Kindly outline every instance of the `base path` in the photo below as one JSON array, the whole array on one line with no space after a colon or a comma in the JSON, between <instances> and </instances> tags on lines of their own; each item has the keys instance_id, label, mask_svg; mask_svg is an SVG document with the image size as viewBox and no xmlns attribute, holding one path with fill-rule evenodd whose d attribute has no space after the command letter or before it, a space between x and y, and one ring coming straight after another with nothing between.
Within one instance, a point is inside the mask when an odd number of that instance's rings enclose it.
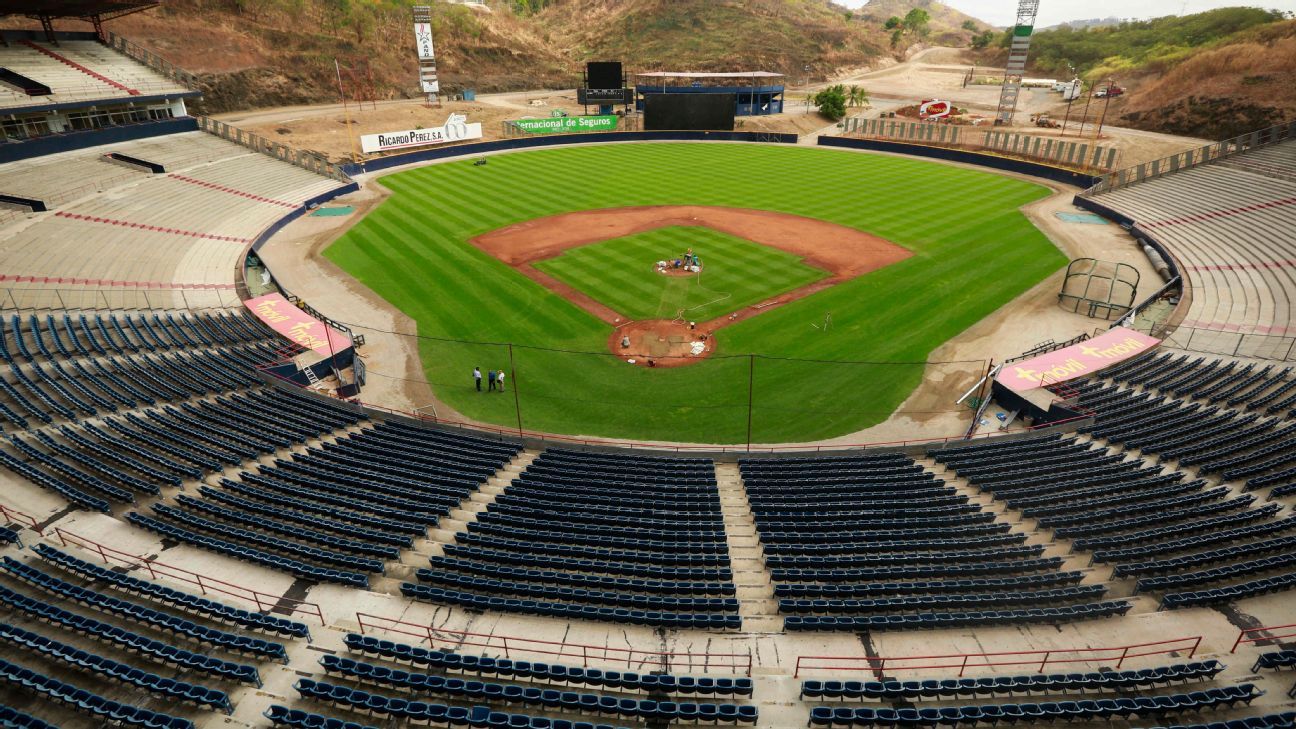
<instances>
[{"instance_id":1,"label":"base path","mask_svg":"<svg viewBox=\"0 0 1296 729\"><path fill-rule=\"evenodd\" d=\"M913 253L885 239L842 225L795 215L762 210L704 206L648 206L582 211L535 219L488 232L469 241L473 244L608 323L621 324L627 319L603 304L532 267L532 263L557 256L567 249L671 226L704 226L750 241L783 250L801 257L806 264L829 272L829 277L700 325L699 329L708 332L910 257Z\"/></svg>"}]
</instances>

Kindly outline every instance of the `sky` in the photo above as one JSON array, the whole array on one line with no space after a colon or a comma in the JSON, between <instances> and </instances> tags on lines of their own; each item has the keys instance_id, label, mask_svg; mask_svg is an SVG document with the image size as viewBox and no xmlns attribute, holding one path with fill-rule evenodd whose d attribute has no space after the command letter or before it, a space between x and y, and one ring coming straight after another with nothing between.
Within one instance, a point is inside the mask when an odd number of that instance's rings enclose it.
<instances>
[{"instance_id":1,"label":"sky","mask_svg":"<svg viewBox=\"0 0 1296 729\"><path fill-rule=\"evenodd\" d=\"M1041 0L1037 17L1037 27L1044 27L1072 20L1112 17L1127 18L1144 18L1195 13L1217 8L1244 5L1250 5L1286 11L1296 11L1296 0L1236 0L1232 2L1212 0L1100 0ZM1017 0L941 0L946 4L972 16L999 26L1007 26L1015 20ZM866 0L838 0L842 5L859 8L866 4Z\"/></svg>"}]
</instances>

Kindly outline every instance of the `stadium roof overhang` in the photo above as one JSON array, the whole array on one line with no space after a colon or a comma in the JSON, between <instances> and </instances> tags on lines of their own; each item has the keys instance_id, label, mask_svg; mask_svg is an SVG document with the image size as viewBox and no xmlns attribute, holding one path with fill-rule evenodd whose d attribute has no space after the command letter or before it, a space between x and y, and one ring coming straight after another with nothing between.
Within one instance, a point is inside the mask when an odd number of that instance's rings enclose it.
<instances>
[{"instance_id":1,"label":"stadium roof overhang","mask_svg":"<svg viewBox=\"0 0 1296 729\"><path fill-rule=\"evenodd\" d=\"M70 18L88 20L110 20L161 5L161 0L0 0L0 16L20 15L38 19Z\"/></svg>"}]
</instances>

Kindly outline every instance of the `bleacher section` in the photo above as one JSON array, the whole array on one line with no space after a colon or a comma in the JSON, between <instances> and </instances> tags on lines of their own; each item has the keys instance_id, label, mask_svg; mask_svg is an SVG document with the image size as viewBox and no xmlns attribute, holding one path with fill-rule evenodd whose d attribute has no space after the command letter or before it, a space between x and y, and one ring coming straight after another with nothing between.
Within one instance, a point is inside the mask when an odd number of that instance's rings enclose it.
<instances>
[{"instance_id":1,"label":"bleacher section","mask_svg":"<svg viewBox=\"0 0 1296 729\"><path fill-rule=\"evenodd\" d=\"M190 91L146 66L95 41L85 40L61 40L57 45L42 41L19 40L0 46L0 67L6 68L49 87L52 94L33 97L7 84L0 84L0 109L24 107L40 104L57 104L112 99L128 100L135 96L163 96L189 93Z\"/></svg>"},{"instance_id":2,"label":"bleacher section","mask_svg":"<svg viewBox=\"0 0 1296 729\"><path fill-rule=\"evenodd\" d=\"M1081 583L1081 573L1059 571L1062 559L1043 556L1044 545L1026 545L1028 535L1001 521L904 454L818 458L744 459L739 464L787 630L879 630L993 625L1002 623L1057 622L1124 614L1131 606L1123 601L1104 601L1105 586Z\"/></svg>"},{"instance_id":3,"label":"bleacher section","mask_svg":"<svg viewBox=\"0 0 1296 729\"><path fill-rule=\"evenodd\" d=\"M1113 579L1135 579L1135 593L1159 593L1164 608L1220 604L1245 597L1296 588L1296 520L1280 501L1296 480L1296 424L1291 417L1295 385L1290 368L1186 354L1156 353L1137 358L1074 387L1070 393L1077 404L1098 412L1092 425L1083 428L1091 438L1140 454L1139 464L1167 472L1156 478L1174 484L1155 492L1123 480L1107 490L1122 493L1120 508L1107 511L1088 509L1076 516L1045 517L1039 524L1054 527L1054 537L1072 539L1073 549L1090 551L1095 564L1111 564ZM998 453L1024 468L1059 451L1062 442L999 446ZM1068 447L1092 456L1107 450L1073 443ZM1067 499L1067 507L1081 510L1084 503Z\"/></svg>"},{"instance_id":4,"label":"bleacher section","mask_svg":"<svg viewBox=\"0 0 1296 729\"><path fill-rule=\"evenodd\" d=\"M0 192L37 172L42 179L38 186L50 200L69 199L52 205L50 212L33 214L0 227L0 257L8 263L0 282L9 287L58 288L81 286L108 288L128 282L133 289L165 282L193 286L229 286L244 251L265 228L314 197L339 188L344 184L197 131L157 138L150 141L87 149L0 172ZM120 151L167 167L166 174L150 174L103 161L107 151ZM97 245L85 246L82 241L93 239ZM18 305L26 305L17 291Z\"/></svg>"},{"instance_id":5,"label":"bleacher section","mask_svg":"<svg viewBox=\"0 0 1296 729\"><path fill-rule=\"evenodd\" d=\"M401 592L415 599L490 610L678 628L739 629L740 623L713 463L708 459L657 458L546 450L445 548L443 557L432 557L430 568L418 570L419 584L405 583Z\"/></svg>"},{"instance_id":6,"label":"bleacher section","mask_svg":"<svg viewBox=\"0 0 1296 729\"><path fill-rule=\"evenodd\" d=\"M0 164L0 192L42 203L0 216L0 606L0 725L39 728L273 726L339 729L424 725L482 729L612 729L616 726L938 727L1079 722L1087 729L1212 721L1210 729L1296 728L1281 670L1296 666L1296 654L1265 626L1277 611L1267 593L1296 588L1296 369L1200 355L1149 354L1057 392L1095 417L1081 431L814 456L685 457L608 448L574 450L459 429L446 430L263 381L261 368L302 352L238 307L234 281L247 248L269 227L345 184L203 132L183 132ZM1288 336L1296 283L1288 233L1296 224L1296 143L1288 142L1099 196L1166 242L1184 265L1194 296L1188 327ZM54 45L8 30L0 66L51 90L34 96L0 82L0 111L72 102L65 131L182 113L188 89L95 41L68 37ZM151 105L105 121L88 108L152 97ZM231 297L208 309L186 296L215 290ZM802 657L810 670L864 672L802 681ZM119 305L100 291L147 292ZM5 131L24 138L23 119L9 118Z\"/></svg>"},{"instance_id":7,"label":"bleacher section","mask_svg":"<svg viewBox=\"0 0 1296 729\"><path fill-rule=\"evenodd\" d=\"M1193 299L1183 326L1189 328L1172 337L1171 343L1187 347L1190 328L1193 350L1235 353L1241 356L1284 357L1296 330L1290 325L1294 314L1290 302L1296 298L1296 279L1292 272L1290 231L1296 228L1296 141L1290 141L1234 155L1223 160L1098 194L1092 199L1135 220L1139 226L1165 244L1179 260ZM1250 338L1238 349L1239 334L1262 335Z\"/></svg>"},{"instance_id":8,"label":"bleacher section","mask_svg":"<svg viewBox=\"0 0 1296 729\"><path fill-rule=\"evenodd\" d=\"M641 674L631 671L600 670L560 664L507 659L443 651L351 634L345 637L346 648L357 657L325 656L318 660L331 682L300 681L295 687L303 698L328 701L342 707L364 707L374 695L387 704L385 714L417 720L428 716L434 724L455 721L446 713L466 711L482 726L497 726L491 714L504 714L485 705L456 709L435 703L410 702L389 694L413 691L422 696L465 703L500 702L525 710L505 726L557 728L565 716L576 714L578 719L632 722L754 724L759 720L757 706L709 701L717 697L751 697L751 679L684 676L662 673ZM335 681L358 683L366 689L351 688ZM393 662L409 669L395 668L385 663Z\"/></svg>"}]
</instances>

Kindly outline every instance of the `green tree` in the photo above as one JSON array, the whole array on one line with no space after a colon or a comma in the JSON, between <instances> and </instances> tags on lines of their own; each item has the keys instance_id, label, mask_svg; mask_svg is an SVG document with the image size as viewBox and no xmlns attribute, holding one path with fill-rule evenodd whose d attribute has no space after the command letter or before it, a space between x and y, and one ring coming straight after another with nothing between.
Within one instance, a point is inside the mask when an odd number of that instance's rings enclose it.
<instances>
[{"instance_id":1,"label":"green tree","mask_svg":"<svg viewBox=\"0 0 1296 729\"><path fill-rule=\"evenodd\" d=\"M925 37L929 30L930 14L925 10L914 7L906 15L902 23L902 27L920 37Z\"/></svg>"},{"instance_id":2,"label":"green tree","mask_svg":"<svg viewBox=\"0 0 1296 729\"><path fill-rule=\"evenodd\" d=\"M885 21L884 27L889 30L893 30L899 27L903 22L901 18L897 16L892 16Z\"/></svg>"},{"instance_id":3,"label":"green tree","mask_svg":"<svg viewBox=\"0 0 1296 729\"><path fill-rule=\"evenodd\" d=\"M811 98L811 102L817 106L821 115L832 121L837 121L846 116L846 92L843 85L837 84L825 88L817 93Z\"/></svg>"},{"instance_id":4,"label":"green tree","mask_svg":"<svg viewBox=\"0 0 1296 729\"><path fill-rule=\"evenodd\" d=\"M893 49L897 47L902 39L905 32L900 28L897 28L892 31L890 38L890 44Z\"/></svg>"},{"instance_id":5,"label":"green tree","mask_svg":"<svg viewBox=\"0 0 1296 729\"><path fill-rule=\"evenodd\" d=\"M864 88L857 85L853 85L848 88L846 96L848 105L852 107L865 106L869 104L869 92Z\"/></svg>"},{"instance_id":6,"label":"green tree","mask_svg":"<svg viewBox=\"0 0 1296 729\"><path fill-rule=\"evenodd\" d=\"M972 37L970 43L970 47L978 50L987 48L993 42L996 35L992 30L987 30Z\"/></svg>"},{"instance_id":7,"label":"green tree","mask_svg":"<svg viewBox=\"0 0 1296 729\"><path fill-rule=\"evenodd\" d=\"M978 26L974 20L968 19L963 22L961 26L963 29L974 33L978 30Z\"/></svg>"}]
</instances>

